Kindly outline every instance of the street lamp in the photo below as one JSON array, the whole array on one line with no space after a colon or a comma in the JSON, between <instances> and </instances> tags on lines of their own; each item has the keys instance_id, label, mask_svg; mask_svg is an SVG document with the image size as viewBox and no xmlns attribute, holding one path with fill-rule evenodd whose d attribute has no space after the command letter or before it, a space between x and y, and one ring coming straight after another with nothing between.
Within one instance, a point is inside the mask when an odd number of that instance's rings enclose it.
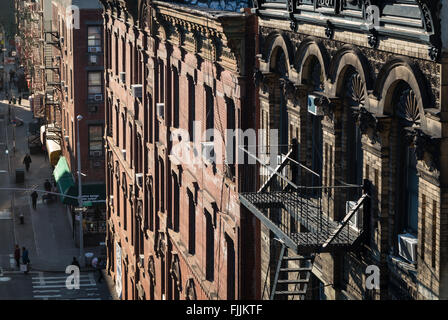
<instances>
[{"instance_id":1,"label":"street lamp","mask_svg":"<svg viewBox=\"0 0 448 320\"><path fill-rule=\"evenodd\" d=\"M85 266L84 248L83 237L83 211L82 213L83 205L82 195L81 168L81 158L80 145L79 122L83 119L82 115L78 115L77 118L77 165L78 173L77 171L78 177L78 205L81 210L79 210L79 228L80 232L79 236L80 246L80 262L81 266Z\"/></svg>"}]
</instances>

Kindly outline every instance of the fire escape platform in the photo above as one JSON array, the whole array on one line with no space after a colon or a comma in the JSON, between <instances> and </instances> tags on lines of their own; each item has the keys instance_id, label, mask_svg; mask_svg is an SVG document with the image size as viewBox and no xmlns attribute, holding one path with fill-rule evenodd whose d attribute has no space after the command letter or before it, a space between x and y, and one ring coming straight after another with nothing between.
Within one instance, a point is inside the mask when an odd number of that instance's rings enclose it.
<instances>
[{"instance_id":1,"label":"fire escape platform","mask_svg":"<svg viewBox=\"0 0 448 320\"><path fill-rule=\"evenodd\" d=\"M360 232L351 227L347 224L344 226L340 223L333 220L322 212L318 199L310 197L302 197L299 192L273 191L275 192L241 193L239 195L241 203L245 206L265 225L280 239L290 248L301 254L305 253L324 252L347 251L352 249L354 244L360 235ZM284 209L290 215L285 226L285 221L276 222L268 213L270 208ZM298 223L306 228L306 232L290 232L290 225ZM332 237L331 242L324 246L327 240Z\"/></svg>"}]
</instances>

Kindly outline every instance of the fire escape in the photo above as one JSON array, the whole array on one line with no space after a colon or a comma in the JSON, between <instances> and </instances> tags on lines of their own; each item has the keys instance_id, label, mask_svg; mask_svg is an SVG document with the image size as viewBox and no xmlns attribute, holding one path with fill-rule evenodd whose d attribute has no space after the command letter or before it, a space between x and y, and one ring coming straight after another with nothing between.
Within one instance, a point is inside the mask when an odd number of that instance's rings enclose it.
<instances>
[{"instance_id":1,"label":"fire escape","mask_svg":"<svg viewBox=\"0 0 448 320\"><path fill-rule=\"evenodd\" d=\"M367 181L364 186L341 184L337 186L322 186L320 182L320 175L297 161L298 157L298 145L295 139L293 145L277 147L273 146L257 146L257 150L239 146L246 155L256 163L259 169L259 183L260 187L257 192L243 192L239 195L241 203L266 227L270 230L271 243L281 244L280 252L277 259L273 261L276 265L273 283L271 279L270 299L295 299L304 300L310 283L315 257L321 253L330 253L344 251L354 251L362 238L365 227L369 205ZM355 195L357 201L349 201L343 218L338 221L333 220L329 213L333 210L331 205L334 194L339 193Z\"/></svg>"},{"instance_id":2,"label":"fire escape","mask_svg":"<svg viewBox=\"0 0 448 320\"><path fill-rule=\"evenodd\" d=\"M62 87L60 71L61 61L61 39L58 31L53 30L52 21L46 21L44 27L44 56L45 82L45 94L44 98L45 110L45 120L46 136L48 140L53 140L59 144L61 143L62 135L62 131L61 126L62 116L60 96L62 96Z\"/></svg>"}]
</instances>

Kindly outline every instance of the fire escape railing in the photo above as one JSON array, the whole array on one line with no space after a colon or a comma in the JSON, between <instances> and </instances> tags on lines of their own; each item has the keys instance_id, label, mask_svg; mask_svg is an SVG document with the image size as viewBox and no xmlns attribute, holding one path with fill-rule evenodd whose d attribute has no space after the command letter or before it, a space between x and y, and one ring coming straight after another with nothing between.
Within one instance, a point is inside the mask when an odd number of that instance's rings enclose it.
<instances>
[{"instance_id":1,"label":"fire escape railing","mask_svg":"<svg viewBox=\"0 0 448 320\"><path fill-rule=\"evenodd\" d=\"M260 187L257 192L240 192L240 201L245 206L280 239L290 248L298 252L331 252L337 250L351 250L364 231L364 212L367 207L368 196L364 186L343 184L332 186L317 185L321 180L320 175L297 161L295 146L289 146L289 150L272 155L269 149L265 152L254 155L244 148L240 147L242 151L257 161L259 168L259 183ZM360 195L356 199L350 198L353 208L347 208L345 213L339 212L340 219L334 219L335 205L335 193L342 193L342 198L355 194Z\"/></svg>"}]
</instances>

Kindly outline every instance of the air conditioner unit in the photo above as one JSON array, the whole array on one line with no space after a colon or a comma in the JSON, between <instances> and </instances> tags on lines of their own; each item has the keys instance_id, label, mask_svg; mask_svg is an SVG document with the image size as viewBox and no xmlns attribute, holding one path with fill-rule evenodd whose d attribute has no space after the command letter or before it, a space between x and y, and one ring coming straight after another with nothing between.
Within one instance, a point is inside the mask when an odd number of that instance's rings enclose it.
<instances>
[{"instance_id":1,"label":"air conditioner unit","mask_svg":"<svg viewBox=\"0 0 448 320\"><path fill-rule=\"evenodd\" d=\"M416 263L417 253L417 247L418 239L413 235L408 233L406 234L402 234L398 235L398 243L399 253L400 257L401 257L412 263Z\"/></svg>"},{"instance_id":2,"label":"air conditioner unit","mask_svg":"<svg viewBox=\"0 0 448 320\"><path fill-rule=\"evenodd\" d=\"M102 101L103 99L103 95L101 94L95 94L94 99L96 101Z\"/></svg>"},{"instance_id":3,"label":"air conditioner unit","mask_svg":"<svg viewBox=\"0 0 448 320\"><path fill-rule=\"evenodd\" d=\"M89 58L89 62L92 64L97 64L98 62L98 56L96 55L90 55Z\"/></svg>"},{"instance_id":4,"label":"air conditioner unit","mask_svg":"<svg viewBox=\"0 0 448 320\"><path fill-rule=\"evenodd\" d=\"M88 47L88 52L91 53L96 53L101 52L101 48L100 46L97 46L93 47Z\"/></svg>"},{"instance_id":5,"label":"air conditioner unit","mask_svg":"<svg viewBox=\"0 0 448 320\"><path fill-rule=\"evenodd\" d=\"M157 116L163 119L164 117L164 103L158 103L156 104L157 110Z\"/></svg>"},{"instance_id":6,"label":"air conditioner unit","mask_svg":"<svg viewBox=\"0 0 448 320\"><path fill-rule=\"evenodd\" d=\"M120 72L119 77L121 83L125 83L126 81L126 72Z\"/></svg>"},{"instance_id":7,"label":"air conditioner unit","mask_svg":"<svg viewBox=\"0 0 448 320\"><path fill-rule=\"evenodd\" d=\"M113 206L113 201L114 197L115 196L111 195L109 197L109 206Z\"/></svg>"},{"instance_id":8,"label":"air conditioner unit","mask_svg":"<svg viewBox=\"0 0 448 320\"><path fill-rule=\"evenodd\" d=\"M136 98L142 99L142 94L143 86L141 84L137 84L135 85L131 85L131 87L132 95Z\"/></svg>"},{"instance_id":9,"label":"air conditioner unit","mask_svg":"<svg viewBox=\"0 0 448 320\"><path fill-rule=\"evenodd\" d=\"M211 163L215 162L215 156L214 147L214 143L212 142L203 142L201 143L202 147L202 155L207 161Z\"/></svg>"},{"instance_id":10,"label":"air conditioner unit","mask_svg":"<svg viewBox=\"0 0 448 320\"><path fill-rule=\"evenodd\" d=\"M320 116L323 115L322 109L316 105L316 100L317 102L318 97L314 95L308 95L308 112L316 116Z\"/></svg>"},{"instance_id":11,"label":"air conditioner unit","mask_svg":"<svg viewBox=\"0 0 448 320\"><path fill-rule=\"evenodd\" d=\"M136 181L137 185L141 188L143 187L143 173L137 173L136 176Z\"/></svg>"},{"instance_id":12,"label":"air conditioner unit","mask_svg":"<svg viewBox=\"0 0 448 320\"><path fill-rule=\"evenodd\" d=\"M124 160L126 160L126 149L122 149L121 151L122 153L122 157L123 155Z\"/></svg>"},{"instance_id":13,"label":"air conditioner unit","mask_svg":"<svg viewBox=\"0 0 448 320\"><path fill-rule=\"evenodd\" d=\"M142 268L144 268L144 254L139 254L139 261Z\"/></svg>"},{"instance_id":14,"label":"air conditioner unit","mask_svg":"<svg viewBox=\"0 0 448 320\"><path fill-rule=\"evenodd\" d=\"M354 228L358 230L362 228L363 220L362 222L363 205L361 205L357 211L352 217L349 221L349 224ZM357 202L358 201L347 201L346 204L346 215L348 214L350 210L351 210L356 206Z\"/></svg>"},{"instance_id":15,"label":"air conditioner unit","mask_svg":"<svg viewBox=\"0 0 448 320\"><path fill-rule=\"evenodd\" d=\"M69 142L69 138L71 137L68 136L64 136L64 139L67 144Z\"/></svg>"}]
</instances>

